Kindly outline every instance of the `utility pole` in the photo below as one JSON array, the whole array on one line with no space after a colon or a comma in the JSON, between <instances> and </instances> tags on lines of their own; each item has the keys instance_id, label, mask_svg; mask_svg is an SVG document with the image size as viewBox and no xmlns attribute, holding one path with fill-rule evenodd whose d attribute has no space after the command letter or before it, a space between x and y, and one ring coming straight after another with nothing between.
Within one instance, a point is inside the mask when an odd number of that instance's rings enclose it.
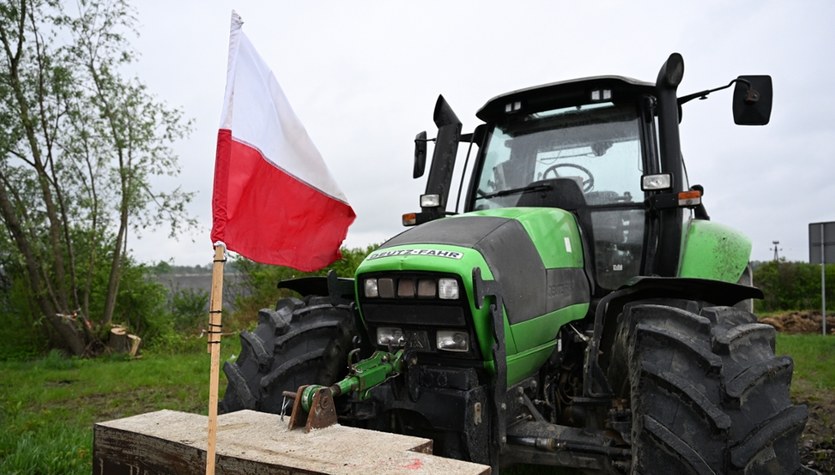
<instances>
[{"instance_id":1,"label":"utility pole","mask_svg":"<svg viewBox=\"0 0 835 475\"><path fill-rule=\"evenodd\" d=\"M825 291L826 287L825 282L825 267L826 263L825 248L825 225L821 224L820 230L821 246L821 289L822 311L822 332L824 336L827 334L826 325L826 298Z\"/></svg>"},{"instance_id":2,"label":"utility pole","mask_svg":"<svg viewBox=\"0 0 835 475\"><path fill-rule=\"evenodd\" d=\"M778 262L779 258L778 250L782 250L782 248L778 248L780 241L774 240L776 241L772 241L774 247L769 249L774 250L774 255L773 260Z\"/></svg>"},{"instance_id":3,"label":"utility pole","mask_svg":"<svg viewBox=\"0 0 835 475\"><path fill-rule=\"evenodd\" d=\"M826 295L826 265L835 263L835 228L835 220L830 222L809 223L809 237L810 263L819 263L821 270L821 325L823 334L827 336Z\"/></svg>"}]
</instances>

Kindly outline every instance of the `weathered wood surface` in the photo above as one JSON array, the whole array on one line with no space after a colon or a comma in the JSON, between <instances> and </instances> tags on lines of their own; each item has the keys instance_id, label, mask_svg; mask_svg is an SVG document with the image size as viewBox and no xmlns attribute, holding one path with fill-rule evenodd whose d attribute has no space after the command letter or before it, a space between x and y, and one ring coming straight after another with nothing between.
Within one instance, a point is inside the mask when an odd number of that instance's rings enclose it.
<instances>
[{"instance_id":1,"label":"weathered wood surface","mask_svg":"<svg viewBox=\"0 0 835 475\"><path fill-rule=\"evenodd\" d=\"M485 474L491 472L487 466L432 456L432 440L353 428L338 425L305 433L301 430L287 431L287 418L282 422L279 416L251 411L241 411L218 416L216 473L220 475L303 474ZM136 416L94 424L93 474L100 475L205 474L207 439L207 416L163 410Z\"/></svg>"}]
</instances>

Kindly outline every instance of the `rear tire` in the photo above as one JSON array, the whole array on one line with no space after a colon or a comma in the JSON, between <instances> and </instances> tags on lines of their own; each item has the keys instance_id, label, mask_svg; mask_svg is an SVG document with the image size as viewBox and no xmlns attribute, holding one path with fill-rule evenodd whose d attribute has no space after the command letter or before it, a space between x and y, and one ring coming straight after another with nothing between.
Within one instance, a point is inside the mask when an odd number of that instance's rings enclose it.
<instances>
[{"instance_id":1,"label":"rear tire","mask_svg":"<svg viewBox=\"0 0 835 475\"><path fill-rule=\"evenodd\" d=\"M695 302L687 302L679 307L650 302L639 302L627 306L621 315L609 375L621 397L630 403L632 419L631 437L633 473L756 474L766 473L789 474L801 470L798 440L807 419L806 406L792 405L789 394L793 365L791 358L774 356L775 332L773 327L757 323L756 317L747 311L731 307L706 307L699 310Z\"/></svg>"},{"instance_id":2,"label":"rear tire","mask_svg":"<svg viewBox=\"0 0 835 475\"><path fill-rule=\"evenodd\" d=\"M342 378L347 372L348 354L353 346L353 339L356 332L352 310L346 305L333 306L328 297L308 296L303 301L295 298L282 299L278 302L275 310L263 309L259 312L259 323L253 332L245 331L241 333L241 353L234 362L226 362L223 367L228 383L225 395L218 409L222 413L248 409L278 414L282 411L283 391L296 391L299 386L309 384L330 385Z\"/></svg>"}]
</instances>

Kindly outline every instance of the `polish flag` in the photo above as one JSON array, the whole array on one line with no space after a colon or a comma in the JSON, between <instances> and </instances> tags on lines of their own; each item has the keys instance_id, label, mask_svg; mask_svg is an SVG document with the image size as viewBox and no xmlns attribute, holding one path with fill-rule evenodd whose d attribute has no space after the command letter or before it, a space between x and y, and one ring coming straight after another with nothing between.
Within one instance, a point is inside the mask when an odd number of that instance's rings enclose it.
<instances>
[{"instance_id":1,"label":"polish flag","mask_svg":"<svg viewBox=\"0 0 835 475\"><path fill-rule=\"evenodd\" d=\"M242 19L233 11L230 40L226 90L217 145L213 197L213 225L211 237L213 243L224 242L227 248L255 261L268 264L287 266L302 271L311 271L323 268L341 257L339 249L356 215L330 174L321 156L293 111L275 77L241 29Z\"/></svg>"}]
</instances>

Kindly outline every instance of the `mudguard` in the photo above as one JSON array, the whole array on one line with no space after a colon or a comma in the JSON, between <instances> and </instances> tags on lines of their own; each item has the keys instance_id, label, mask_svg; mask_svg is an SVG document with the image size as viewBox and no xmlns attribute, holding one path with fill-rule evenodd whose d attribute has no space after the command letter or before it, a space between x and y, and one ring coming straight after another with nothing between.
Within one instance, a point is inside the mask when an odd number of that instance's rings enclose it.
<instances>
[{"instance_id":1,"label":"mudguard","mask_svg":"<svg viewBox=\"0 0 835 475\"><path fill-rule=\"evenodd\" d=\"M276 286L280 289L288 289L297 292L303 296L312 295L329 297L334 305L353 301L354 297L354 279L350 278L339 278L334 271L330 271L327 276L317 276L305 277L280 281Z\"/></svg>"},{"instance_id":2,"label":"mudguard","mask_svg":"<svg viewBox=\"0 0 835 475\"><path fill-rule=\"evenodd\" d=\"M727 226L710 221L695 219L689 222L684 233L678 277L707 279L733 283L737 283L745 270L749 260L752 246L750 240L741 233Z\"/></svg>"},{"instance_id":3,"label":"mudguard","mask_svg":"<svg viewBox=\"0 0 835 475\"><path fill-rule=\"evenodd\" d=\"M716 280L691 278L636 277L619 289L602 298L595 309L595 315L592 338L590 339L584 363L584 376L583 385L584 397L608 399L613 393L603 372L598 363L599 349L607 328L612 329L614 325L607 325L605 321L616 318L626 304L633 301L655 298L676 299L676 298L710 302L715 305L730 306L747 299L762 299L764 295L758 288Z\"/></svg>"}]
</instances>

